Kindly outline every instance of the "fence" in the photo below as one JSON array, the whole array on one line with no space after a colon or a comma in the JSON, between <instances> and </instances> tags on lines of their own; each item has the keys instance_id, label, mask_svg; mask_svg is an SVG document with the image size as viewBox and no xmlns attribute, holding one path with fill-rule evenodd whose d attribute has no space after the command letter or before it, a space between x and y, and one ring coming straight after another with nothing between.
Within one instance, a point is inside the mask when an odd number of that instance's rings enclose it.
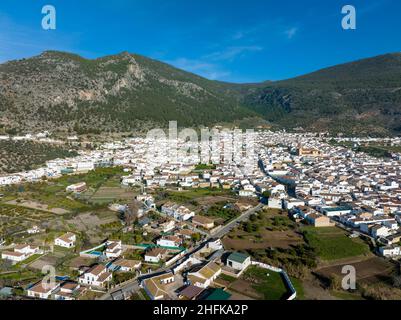
<instances>
[{"instance_id":1,"label":"fence","mask_svg":"<svg viewBox=\"0 0 401 320\"><path fill-rule=\"evenodd\" d=\"M166 262L165 264L167 267L171 265L175 262L182 258L186 254L186 250L178 254L174 256L174 257L167 261Z\"/></svg>"}]
</instances>

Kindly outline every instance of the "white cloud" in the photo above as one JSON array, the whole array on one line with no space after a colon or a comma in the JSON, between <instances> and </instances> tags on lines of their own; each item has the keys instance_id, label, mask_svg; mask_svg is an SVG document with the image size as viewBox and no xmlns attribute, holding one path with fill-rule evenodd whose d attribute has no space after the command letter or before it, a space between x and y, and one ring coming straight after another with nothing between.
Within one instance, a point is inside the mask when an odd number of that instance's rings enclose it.
<instances>
[{"instance_id":1,"label":"white cloud","mask_svg":"<svg viewBox=\"0 0 401 320\"><path fill-rule=\"evenodd\" d=\"M232 61L238 57L248 52L256 52L261 51L264 49L262 47L258 46L236 46L232 47L229 47L221 51L214 52L203 57L206 59L213 61L218 61L227 60Z\"/></svg>"},{"instance_id":2,"label":"white cloud","mask_svg":"<svg viewBox=\"0 0 401 320\"><path fill-rule=\"evenodd\" d=\"M243 56L247 53L262 51L264 49L259 46L231 46L220 51L216 51L209 54L204 55L199 58L195 59L180 58L166 62L176 67L202 76L212 80L220 80L227 79L231 74L222 64L225 62L232 62L236 59Z\"/></svg>"},{"instance_id":3,"label":"white cloud","mask_svg":"<svg viewBox=\"0 0 401 320\"><path fill-rule=\"evenodd\" d=\"M174 60L166 61L168 63L176 67L202 76L212 80L226 80L231 75L230 71L226 70L224 63L228 63L232 62L236 59L242 57L248 53L258 52L263 50L263 48L259 46L230 46L221 50L210 53L194 59L178 58Z\"/></svg>"},{"instance_id":4,"label":"white cloud","mask_svg":"<svg viewBox=\"0 0 401 320\"><path fill-rule=\"evenodd\" d=\"M231 73L225 70L216 64L196 59L178 58L178 59L166 62L178 68L200 75L209 79L214 80L222 79L229 76Z\"/></svg>"},{"instance_id":5,"label":"white cloud","mask_svg":"<svg viewBox=\"0 0 401 320\"><path fill-rule=\"evenodd\" d=\"M246 32L242 31L237 31L232 37L233 40L239 40L245 37Z\"/></svg>"},{"instance_id":6,"label":"white cloud","mask_svg":"<svg viewBox=\"0 0 401 320\"><path fill-rule=\"evenodd\" d=\"M297 33L298 32L298 28L294 27L292 28L291 28L285 31L285 33L288 39L292 39Z\"/></svg>"}]
</instances>

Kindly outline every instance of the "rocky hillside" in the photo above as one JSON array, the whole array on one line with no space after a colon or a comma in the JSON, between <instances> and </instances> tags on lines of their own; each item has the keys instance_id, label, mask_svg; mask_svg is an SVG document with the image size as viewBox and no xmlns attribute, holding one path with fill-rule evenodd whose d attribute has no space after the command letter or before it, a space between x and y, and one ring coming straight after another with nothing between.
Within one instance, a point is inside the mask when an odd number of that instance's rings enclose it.
<instances>
[{"instance_id":1,"label":"rocky hillside","mask_svg":"<svg viewBox=\"0 0 401 320\"><path fill-rule=\"evenodd\" d=\"M388 135L401 133L401 53L390 54L332 67L290 80L252 84L234 84L212 81L145 57L126 53L90 60L68 53L50 51L33 58L6 63L0 66L0 131L19 132L45 130L84 133L111 132L125 132L137 129L145 130L156 125L166 126L169 120L177 120L181 126L213 125L219 123L241 123L249 127L262 124L261 118L279 127L358 134Z\"/></svg>"},{"instance_id":2,"label":"rocky hillside","mask_svg":"<svg viewBox=\"0 0 401 320\"><path fill-rule=\"evenodd\" d=\"M170 120L177 120L179 124L185 126L213 124L222 121L232 121L254 116L254 112L241 106L237 98L225 92L225 85L217 83L177 69L165 64L137 55L125 53L93 60L88 60L76 55L59 52L45 52L38 57L6 63L0 66L0 126L10 131L45 130L43 129L74 131L80 133L95 133L99 131L128 131L134 128L143 128L152 125L165 125Z\"/></svg>"}]
</instances>

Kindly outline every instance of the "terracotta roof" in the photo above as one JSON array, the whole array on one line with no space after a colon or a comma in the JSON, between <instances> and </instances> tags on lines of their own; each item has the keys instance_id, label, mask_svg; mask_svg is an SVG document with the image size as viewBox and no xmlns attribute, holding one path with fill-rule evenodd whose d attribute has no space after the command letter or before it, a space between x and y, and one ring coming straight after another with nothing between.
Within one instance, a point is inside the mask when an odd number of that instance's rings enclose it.
<instances>
[{"instance_id":1,"label":"terracotta roof","mask_svg":"<svg viewBox=\"0 0 401 320\"><path fill-rule=\"evenodd\" d=\"M106 270L105 266L101 265L97 265L89 269L86 273L90 273L96 276L97 276Z\"/></svg>"},{"instance_id":2,"label":"terracotta roof","mask_svg":"<svg viewBox=\"0 0 401 320\"><path fill-rule=\"evenodd\" d=\"M51 285L47 283L46 289L43 285L43 283L44 282L40 281L32 287L27 290L32 291L38 293L48 293L54 290L57 286L49 286Z\"/></svg>"},{"instance_id":3,"label":"terracotta roof","mask_svg":"<svg viewBox=\"0 0 401 320\"><path fill-rule=\"evenodd\" d=\"M73 242L73 239L72 239L75 235L75 234L68 232L70 233L67 233L57 238L58 239L62 240L63 241L68 243Z\"/></svg>"},{"instance_id":4,"label":"terracotta roof","mask_svg":"<svg viewBox=\"0 0 401 320\"><path fill-rule=\"evenodd\" d=\"M202 292L205 290L201 288L196 286L190 285L181 291L180 294L181 295L189 299L192 299L196 297Z\"/></svg>"},{"instance_id":5,"label":"terracotta roof","mask_svg":"<svg viewBox=\"0 0 401 320\"><path fill-rule=\"evenodd\" d=\"M141 264L141 261L131 260L123 259L121 259L113 263L114 265L122 267L130 268L134 268L139 267L137 266Z\"/></svg>"},{"instance_id":6,"label":"terracotta roof","mask_svg":"<svg viewBox=\"0 0 401 320\"><path fill-rule=\"evenodd\" d=\"M152 249L146 253L146 256L149 256L156 257L165 253L166 251L166 249L160 248L154 248Z\"/></svg>"}]
</instances>

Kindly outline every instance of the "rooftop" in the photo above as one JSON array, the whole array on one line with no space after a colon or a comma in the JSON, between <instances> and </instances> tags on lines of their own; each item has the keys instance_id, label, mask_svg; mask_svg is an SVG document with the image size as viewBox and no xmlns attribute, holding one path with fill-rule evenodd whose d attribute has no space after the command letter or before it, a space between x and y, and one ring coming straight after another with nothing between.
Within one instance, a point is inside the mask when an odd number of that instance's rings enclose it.
<instances>
[{"instance_id":1,"label":"rooftop","mask_svg":"<svg viewBox=\"0 0 401 320\"><path fill-rule=\"evenodd\" d=\"M241 263L244 263L249 257L249 256L245 254L237 252L233 252L235 253L231 253L227 259L228 260L229 260L243 264Z\"/></svg>"}]
</instances>

